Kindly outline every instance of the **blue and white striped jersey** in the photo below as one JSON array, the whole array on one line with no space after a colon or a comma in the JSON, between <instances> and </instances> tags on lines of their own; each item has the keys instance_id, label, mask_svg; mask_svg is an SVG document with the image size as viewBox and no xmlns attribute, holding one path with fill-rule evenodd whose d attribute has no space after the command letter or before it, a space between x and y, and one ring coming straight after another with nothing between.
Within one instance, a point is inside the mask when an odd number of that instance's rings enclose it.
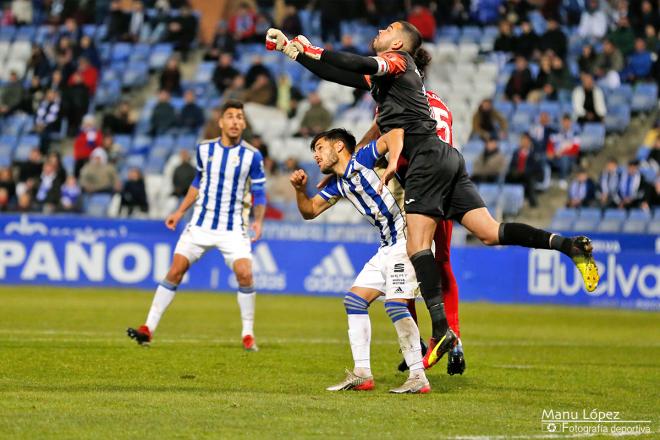
<instances>
[{"instance_id":1,"label":"blue and white striped jersey","mask_svg":"<svg viewBox=\"0 0 660 440\"><path fill-rule=\"evenodd\" d=\"M258 187L262 192L265 181L263 158L260 152L254 147L242 140L235 146L222 146L220 138L203 141L197 145L196 162L199 178L199 194L190 223L208 230L230 231L237 230L247 230L249 212L252 205L250 191L256 192Z\"/></svg>"},{"instance_id":2,"label":"blue and white striped jersey","mask_svg":"<svg viewBox=\"0 0 660 440\"><path fill-rule=\"evenodd\" d=\"M322 198L330 203L334 204L336 200L343 197L349 200L362 215L366 217L368 221L378 229L381 239L381 246L390 246L405 238L405 216L402 206L404 191L398 180L394 177L380 195L376 192L380 181L380 175L375 165L381 157L377 152L376 143L372 142L355 153L348 164L344 174L340 176L336 175L331 180L319 193Z\"/></svg>"}]
</instances>

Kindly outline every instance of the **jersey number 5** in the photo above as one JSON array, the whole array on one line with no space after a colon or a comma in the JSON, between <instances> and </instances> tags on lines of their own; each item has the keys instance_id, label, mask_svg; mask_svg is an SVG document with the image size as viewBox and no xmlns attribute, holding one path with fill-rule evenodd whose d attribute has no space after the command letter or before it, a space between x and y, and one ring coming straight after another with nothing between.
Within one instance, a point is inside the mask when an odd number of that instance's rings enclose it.
<instances>
[{"instance_id":1,"label":"jersey number 5","mask_svg":"<svg viewBox=\"0 0 660 440\"><path fill-rule=\"evenodd\" d=\"M438 135L442 141L450 145L451 145L451 127L449 121L449 116L448 112L443 109L436 107L431 108L433 118L434 118L437 124L437 131Z\"/></svg>"}]
</instances>

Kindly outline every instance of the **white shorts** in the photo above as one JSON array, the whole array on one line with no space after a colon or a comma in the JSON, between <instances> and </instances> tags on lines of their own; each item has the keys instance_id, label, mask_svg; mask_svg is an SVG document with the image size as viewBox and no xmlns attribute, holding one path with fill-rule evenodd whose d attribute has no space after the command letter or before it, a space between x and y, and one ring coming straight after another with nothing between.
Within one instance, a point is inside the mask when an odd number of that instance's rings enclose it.
<instances>
[{"instance_id":1,"label":"white shorts","mask_svg":"<svg viewBox=\"0 0 660 440\"><path fill-rule=\"evenodd\" d=\"M194 225L189 224L180 237L175 248L174 253L179 254L187 258L191 264L197 261L211 248L216 248L221 252L228 267L233 270L233 265L236 260L244 258L251 259L251 243L247 234L241 230L237 231L209 231Z\"/></svg>"},{"instance_id":2,"label":"white shorts","mask_svg":"<svg viewBox=\"0 0 660 440\"><path fill-rule=\"evenodd\" d=\"M398 241L394 246L382 246L378 251L365 265L352 285L358 287L375 289L385 294L386 299L415 299L419 294L419 290L414 269L407 254L406 247L406 240Z\"/></svg>"}]
</instances>

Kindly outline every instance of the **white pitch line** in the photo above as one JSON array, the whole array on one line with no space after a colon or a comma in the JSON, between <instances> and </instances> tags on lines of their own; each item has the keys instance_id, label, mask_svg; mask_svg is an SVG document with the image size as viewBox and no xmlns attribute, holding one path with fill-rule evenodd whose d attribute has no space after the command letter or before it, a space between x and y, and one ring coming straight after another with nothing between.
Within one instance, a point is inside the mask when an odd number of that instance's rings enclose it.
<instances>
[{"instance_id":1,"label":"white pitch line","mask_svg":"<svg viewBox=\"0 0 660 440\"><path fill-rule=\"evenodd\" d=\"M53 336L53 338L40 338L41 340L64 342L70 340L59 336L80 336L81 338L69 339L80 342L86 340L92 342L120 339L124 332L122 328L114 332L88 331L54 330L6 329L0 328L0 340L27 340L36 341L37 339L31 337L25 338L7 338L3 336ZM466 339L464 346L485 347L572 347L579 348L583 347L596 348L653 348L660 347L660 343L628 343L624 344L594 343L575 341L531 341L527 340L500 341L472 340ZM348 339L326 338L267 337L261 337L260 340L267 343L334 344L346 344ZM201 335L197 334L196 337L166 338L157 338L156 342L169 343L234 343L236 338L220 338L210 335ZM396 343L395 339L373 339L372 344L387 345ZM519 368L519 366L501 365L502 368Z\"/></svg>"}]
</instances>

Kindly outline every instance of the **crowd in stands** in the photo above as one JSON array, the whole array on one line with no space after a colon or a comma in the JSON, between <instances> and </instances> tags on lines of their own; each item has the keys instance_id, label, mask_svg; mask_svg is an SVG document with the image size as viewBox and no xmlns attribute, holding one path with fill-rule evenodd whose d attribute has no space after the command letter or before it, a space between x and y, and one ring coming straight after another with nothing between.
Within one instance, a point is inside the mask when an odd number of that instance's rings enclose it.
<instances>
[{"instance_id":1,"label":"crowd in stands","mask_svg":"<svg viewBox=\"0 0 660 440\"><path fill-rule=\"evenodd\" d=\"M241 1L217 27L208 46L197 41L198 17L186 0L161 0L124 2L116 0L91 2L2 0L1 24L19 29L28 26L48 27L51 38L34 39L24 71L9 71L0 85L0 118L6 121L18 114L30 114L29 132L35 148L0 169L0 211L84 211L85 195L97 193L119 194L125 215L145 215L149 210L143 162L130 162L125 139L130 137L134 151L140 135L155 139L218 138L218 104L229 98L279 110L298 125L293 136L307 138L330 127L340 116L372 120L374 108L370 95L355 90L353 102L336 108L305 82L275 69L264 55L243 50L262 44L266 30L275 24L290 36L313 30L327 47L364 54L370 53L369 42L347 31L347 24L375 29L397 19L406 19L418 27L426 43L442 45L449 29L498 27L490 49L481 49L480 57L497 59L502 80L493 96L483 100L473 114L469 144L478 145L478 154L470 161L472 176L478 184L520 184L531 207L537 206L537 193L554 183L568 192L568 207L657 207L659 126L648 135L642 155L617 163L610 162L597 181L591 180L583 160L595 150L587 148L588 131L599 127L610 132L609 118L620 110L609 94L615 89L660 82L659 45L660 13L657 3L642 1L529 2L525 0L454 1L418 0L333 0ZM106 47L120 47L167 45L173 49L157 67L147 62L160 88L148 103L148 113L121 99L99 99L116 70L107 61ZM270 198L275 202L292 200L286 177L289 170L299 165L294 157L278 161L268 157L267 134L248 129L246 136L265 156ZM161 171L172 187L173 201L183 195L194 173L190 151L194 145L177 145L162 161ZM181 66L193 50L200 50L204 64L210 65L207 88L183 78ZM72 165L67 173L68 158L59 154L73 146ZM63 140L64 147L54 152L52 144ZM90 34L85 27L92 24L99 29ZM433 88L442 97L443 88Z\"/></svg>"}]
</instances>

